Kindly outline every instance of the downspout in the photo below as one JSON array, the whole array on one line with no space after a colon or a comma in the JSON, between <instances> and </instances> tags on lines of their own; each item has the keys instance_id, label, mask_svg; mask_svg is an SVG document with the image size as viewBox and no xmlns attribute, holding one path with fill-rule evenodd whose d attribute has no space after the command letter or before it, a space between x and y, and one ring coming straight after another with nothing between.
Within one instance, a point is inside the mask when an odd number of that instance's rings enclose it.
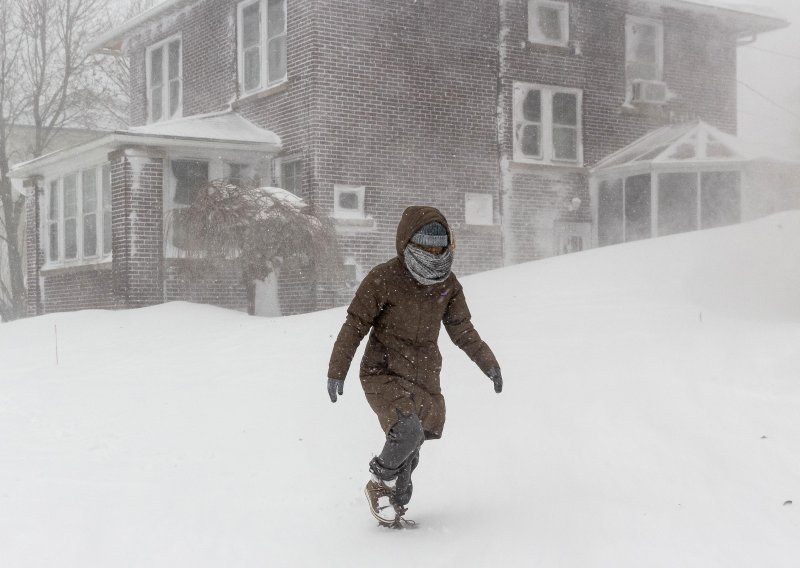
<instances>
[{"instance_id":1,"label":"downspout","mask_svg":"<svg viewBox=\"0 0 800 568\"><path fill-rule=\"evenodd\" d=\"M510 220L512 177L509 170L511 160L506 150L506 142L512 125L507 110L504 82L509 69L507 39L511 29L508 23L508 10L509 0L498 0L498 53L497 76L497 108L496 112L497 130L498 166L500 183L499 200L499 212L501 228L501 251L504 267L513 263L510 255L512 234Z\"/></svg>"}]
</instances>

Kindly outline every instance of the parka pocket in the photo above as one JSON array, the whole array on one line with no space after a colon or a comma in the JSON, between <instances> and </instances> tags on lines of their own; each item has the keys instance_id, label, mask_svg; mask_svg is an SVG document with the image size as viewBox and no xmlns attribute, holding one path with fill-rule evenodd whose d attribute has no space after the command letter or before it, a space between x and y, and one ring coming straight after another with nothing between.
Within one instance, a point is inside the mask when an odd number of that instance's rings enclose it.
<instances>
[{"instance_id":1,"label":"parka pocket","mask_svg":"<svg viewBox=\"0 0 800 568\"><path fill-rule=\"evenodd\" d=\"M363 375L378 375L385 374L388 368L388 351L386 347L377 342L368 344L360 365L360 373Z\"/></svg>"}]
</instances>

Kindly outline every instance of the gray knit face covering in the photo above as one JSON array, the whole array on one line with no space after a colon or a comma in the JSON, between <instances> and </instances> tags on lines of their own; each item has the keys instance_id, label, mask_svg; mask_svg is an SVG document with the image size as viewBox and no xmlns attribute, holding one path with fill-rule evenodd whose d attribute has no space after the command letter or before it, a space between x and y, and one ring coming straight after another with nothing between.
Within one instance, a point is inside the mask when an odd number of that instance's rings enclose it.
<instances>
[{"instance_id":1,"label":"gray knit face covering","mask_svg":"<svg viewBox=\"0 0 800 568\"><path fill-rule=\"evenodd\" d=\"M449 249L439 255L435 255L418 248L412 245L407 245L404 251L404 257L406 266L412 275L420 284L429 285L442 282L449 276L453 260L453 252Z\"/></svg>"}]
</instances>

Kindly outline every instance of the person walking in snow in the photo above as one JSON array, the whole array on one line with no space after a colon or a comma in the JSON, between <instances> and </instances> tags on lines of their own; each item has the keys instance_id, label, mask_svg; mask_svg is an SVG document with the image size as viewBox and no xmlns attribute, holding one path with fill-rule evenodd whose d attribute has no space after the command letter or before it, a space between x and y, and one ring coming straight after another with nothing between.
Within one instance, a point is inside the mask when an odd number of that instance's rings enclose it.
<instances>
[{"instance_id":1,"label":"person walking in snow","mask_svg":"<svg viewBox=\"0 0 800 568\"><path fill-rule=\"evenodd\" d=\"M443 214L433 207L411 206L403 212L396 234L397 257L372 269L360 285L347 311L346 319L335 342L329 364L327 388L332 403L343 393L344 381L358 345L367 333L372 329L360 367L360 380L369 405L376 414L386 437L382 452L368 463L371 476L365 489L372 513L382 526L400 527L413 491L411 476L419 461L419 452L423 441L441 438L445 420L445 403L440 386L441 355L437 344L440 327L442 323L453 342L464 351L493 382L496 393L502 392L503 381L499 365L493 353L474 328L461 285L451 270L455 246L451 230Z\"/></svg>"}]
</instances>

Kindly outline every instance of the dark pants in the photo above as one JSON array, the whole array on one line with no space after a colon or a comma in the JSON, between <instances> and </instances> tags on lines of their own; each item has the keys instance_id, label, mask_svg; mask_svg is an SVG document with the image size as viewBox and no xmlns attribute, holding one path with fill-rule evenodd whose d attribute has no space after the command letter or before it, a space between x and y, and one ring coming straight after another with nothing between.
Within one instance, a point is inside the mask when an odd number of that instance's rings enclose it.
<instances>
[{"instance_id":1,"label":"dark pants","mask_svg":"<svg viewBox=\"0 0 800 568\"><path fill-rule=\"evenodd\" d=\"M422 424L418 416L413 414L406 417L402 417L388 432L383 450L380 455L372 459L370 463L370 471L379 478L385 481L396 479L395 490L395 501L400 505L406 505L410 500L413 489L411 476L419 461L419 454L420 448L425 438Z\"/></svg>"}]
</instances>

